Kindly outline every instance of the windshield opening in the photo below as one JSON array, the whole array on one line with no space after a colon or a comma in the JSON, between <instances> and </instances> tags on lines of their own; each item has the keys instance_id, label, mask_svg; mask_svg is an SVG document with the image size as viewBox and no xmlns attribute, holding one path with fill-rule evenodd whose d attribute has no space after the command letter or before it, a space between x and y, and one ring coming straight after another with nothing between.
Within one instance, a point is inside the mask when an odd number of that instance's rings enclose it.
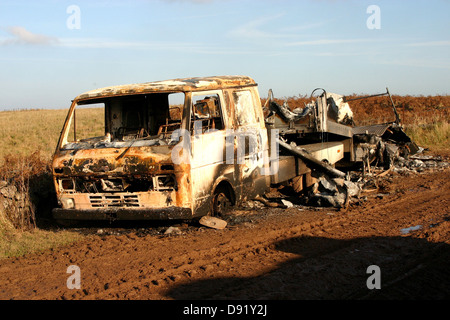
<instances>
[{"instance_id":1,"label":"windshield opening","mask_svg":"<svg viewBox=\"0 0 450 320\"><path fill-rule=\"evenodd\" d=\"M63 141L62 149L71 149L107 147L127 147L132 142L134 146L142 145L169 144L173 131L180 129L184 103L184 93L179 92L171 93L158 93L106 98L84 101L77 104L70 120L70 125Z\"/></svg>"}]
</instances>

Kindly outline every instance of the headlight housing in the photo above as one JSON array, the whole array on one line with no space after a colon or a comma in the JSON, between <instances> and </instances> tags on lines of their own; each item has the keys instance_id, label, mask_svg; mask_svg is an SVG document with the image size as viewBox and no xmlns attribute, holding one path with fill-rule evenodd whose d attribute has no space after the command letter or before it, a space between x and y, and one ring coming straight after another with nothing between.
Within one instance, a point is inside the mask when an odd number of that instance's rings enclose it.
<instances>
[{"instance_id":1,"label":"headlight housing","mask_svg":"<svg viewBox=\"0 0 450 320\"><path fill-rule=\"evenodd\" d=\"M73 209L75 207L74 204L74 199L72 198L62 198L61 200L60 198L61 206L65 209Z\"/></svg>"}]
</instances>

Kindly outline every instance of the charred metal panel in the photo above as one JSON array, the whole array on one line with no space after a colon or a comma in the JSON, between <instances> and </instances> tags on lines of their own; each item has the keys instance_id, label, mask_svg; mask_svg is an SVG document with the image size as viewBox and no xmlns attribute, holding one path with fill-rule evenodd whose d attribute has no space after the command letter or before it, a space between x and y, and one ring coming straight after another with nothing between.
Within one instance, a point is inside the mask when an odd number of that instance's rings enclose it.
<instances>
[{"instance_id":1,"label":"charred metal panel","mask_svg":"<svg viewBox=\"0 0 450 320\"><path fill-rule=\"evenodd\" d=\"M331 121L327 121L327 132L330 133L341 136L351 138L353 134L352 133L352 127L351 127L344 125Z\"/></svg>"},{"instance_id":2,"label":"charred metal panel","mask_svg":"<svg viewBox=\"0 0 450 320\"><path fill-rule=\"evenodd\" d=\"M297 162L296 158L292 156L280 156L278 162L279 167L277 172L273 175L271 175L271 183L273 184L277 184L281 183L290 179L292 179L299 175L298 173Z\"/></svg>"},{"instance_id":3,"label":"charred metal panel","mask_svg":"<svg viewBox=\"0 0 450 320\"><path fill-rule=\"evenodd\" d=\"M141 94L156 92L162 92L175 91L186 92L210 90L224 89L229 88L247 86L256 86L254 80L246 76L218 76L214 77L206 77L174 79L170 80L150 82L146 83L114 86L93 90L80 95L74 100L81 100L115 96Z\"/></svg>"},{"instance_id":4,"label":"charred metal panel","mask_svg":"<svg viewBox=\"0 0 450 320\"><path fill-rule=\"evenodd\" d=\"M311 172L311 165L308 164L306 160L298 157L288 156L279 156L279 169L277 174L271 176L271 183L277 184ZM306 153L312 158L317 159L317 161L323 161L323 163L331 164L332 165L343 159L344 155L344 144L341 142L325 142L323 143L311 144L298 147Z\"/></svg>"},{"instance_id":5,"label":"charred metal panel","mask_svg":"<svg viewBox=\"0 0 450 320\"><path fill-rule=\"evenodd\" d=\"M180 219L191 219L193 215L191 209L187 208L172 206L173 207L156 208L152 209L144 208L146 209L124 208L113 208L99 210L97 209L84 209L80 210L76 209L69 209L57 208L53 209L53 217L56 219L91 220L157 220Z\"/></svg>"},{"instance_id":6,"label":"charred metal panel","mask_svg":"<svg viewBox=\"0 0 450 320\"><path fill-rule=\"evenodd\" d=\"M234 89L231 94L231 100L234 112L234 119L236 127L235 133L237 138L235 138L236 152L236 161L238 165L237 169L242 194L241 199L250 199L259 194L263 194L267 189L270 183L270 178L267 174L263 174L267 169L267 161L269 152L268 137L264 120L264 116L258 91L254 88Z\"/></svg>"},{"instance_id":7,"label":"charred metal panel","mask_svg":"<svg viewBox=\"0 0 450 320\"><path fill-rule=\"evenodd\" d=\"M163 208L175 205L175 190L167 190L163 192L156 191L142 192L135 192L131 193L127 192L117 193L84 193L62 194L59 199L62 204L62 207L68 209L78 209L82 210L89 209L129 208Z\"/></svg>"},{"instance_id":8,"label":"charred metal panel","mask_svg":"<svg viewBox=\"0 0 450 320\"><path fill-rule=\"evenodd\" d=\"M171 148L164 146L158 146L156 147L133 147L117 149L113 148L86 149L78 150L61 150L55 158L53 162L54 173L57 175L106 175L113 176L127 174L140 175L144 175L150 172L159 173L167 170L160 164L171 164Z\"/></svg>"},{"instance_id":9,"label":"charred metal panel","mask_svg":"<svg viewBox=\"0 0 450 320\"><path fill-rule=\"evenodd\" d=\"M361 126L352 128L352 131L354 135L364 134L368 134L373 135L382 136L391 125L392 124L374 124L376 125Z\"/></svg>"}]
</instances>

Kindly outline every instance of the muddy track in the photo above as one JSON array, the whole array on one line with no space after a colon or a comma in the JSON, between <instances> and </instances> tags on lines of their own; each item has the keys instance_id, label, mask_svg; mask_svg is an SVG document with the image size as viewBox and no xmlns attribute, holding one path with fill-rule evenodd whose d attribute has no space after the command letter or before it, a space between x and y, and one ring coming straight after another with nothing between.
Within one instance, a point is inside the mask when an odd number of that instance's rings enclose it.
<instances>
[{"instance_id":1,"label":"muddy track","mask_svg":"<svg viewBox=\"0 0 450 320\"><path fill-rule=\"evenodd\" d=\"M63 248L0 262L0 299L150 299L154 300L191 299L422 299L448 299L450 295L450 277L447 271L450 264L450 170L402 176L395 175L387 188L388 194L368 195L368 200L354 203L345 211L296 207L287 209L265 208L249 210L236 210L228 227L223 230L210 229L191 223L178 224L181 235L163 235L155 226L131 227L103 225L78 229L89 234L84 241ZM66 273L69 265L77 265L81 271L81 289L68 289L66 283L70 274ZM378 266L381 273L381 289L369 290L366 283L371 274L366 270L373 265ZM407 233L404 228L417 227Z\"/></svg>"}]
</instances>

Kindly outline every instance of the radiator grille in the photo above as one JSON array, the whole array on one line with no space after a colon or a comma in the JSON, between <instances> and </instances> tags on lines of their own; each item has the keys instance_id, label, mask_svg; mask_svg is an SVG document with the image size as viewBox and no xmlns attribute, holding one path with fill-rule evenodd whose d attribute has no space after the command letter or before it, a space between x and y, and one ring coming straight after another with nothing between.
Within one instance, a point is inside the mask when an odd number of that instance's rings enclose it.
<instances>
[{"instance_id":1,"label":"radiator grille","mask_svg":"<svg viewBox=\"0 0 450 320\"><path fill-rule=\"evenodd\" d=\"M102 208L117 207L140 207L138 195L90 195L89 197L91 206L95 208L104 207Z\"/></svg>"}]
</instances>

